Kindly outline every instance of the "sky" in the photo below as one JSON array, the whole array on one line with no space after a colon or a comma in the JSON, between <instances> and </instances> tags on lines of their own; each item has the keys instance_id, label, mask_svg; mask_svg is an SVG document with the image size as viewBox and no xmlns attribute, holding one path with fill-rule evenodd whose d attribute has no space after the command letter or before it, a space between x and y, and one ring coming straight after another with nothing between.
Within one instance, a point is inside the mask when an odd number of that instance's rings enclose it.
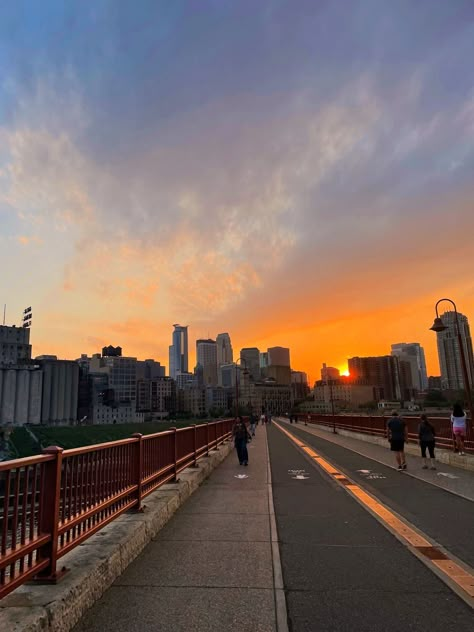
<instances>
[{"instance_id":1,"label":"sky","mask_svg":"<svg viewBox=\"0 0 474 632\"><path fill-rule=\"evenodd\" d=\"M33 306L33 355L49 353L67 359L98 352L104 344L122 345L125 354L167 362L173 322L188 325L191 349L195 339L229 331L236 354L243 346L290 346L292 367L317 379L322 362L343 368L349 356L389 354L391 343L419 341L425 348L429 374L439 374L435 335L430 331L437 299L449 296L474 323L474 63L474 3L470 0L352 0L172 0L108 1L19 0L0 6L0 303L7 303L6 324L19 323L23 307Z\"/></svg>"}]
</instances>

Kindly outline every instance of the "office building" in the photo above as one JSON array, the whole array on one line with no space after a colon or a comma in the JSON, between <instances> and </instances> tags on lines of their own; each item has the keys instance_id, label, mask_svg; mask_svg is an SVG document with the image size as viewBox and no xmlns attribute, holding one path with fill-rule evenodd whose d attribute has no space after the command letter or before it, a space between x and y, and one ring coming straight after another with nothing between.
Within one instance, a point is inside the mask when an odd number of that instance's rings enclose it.
<instances>
[{"instance_id":1,"label":"office building","mask_svg":"<svg viewBox=\"0 0 474 632\"><path fill-rule=\"evenodd\" d=\"M276 347L268 348L268 366L285 366L290 367L290 352L289 348L280 347Z\"/></svg>"},{"instance_id":2,"label":"office building","mask_svg":"<svg viewBox=\"0 0 474 632\"><path fill-rule=\"evenodd\" d=\"M340 377L340 370L334 367L330 367L326 366L326 363L323 363L323 365L321 369L321 378L323 381L334 380L338 380Z\"/></svg>"},{"instance_id":3,"label":"office building","mask_svg":"<svg viewBox=\"0 0 474 632\"><path fill-rule=\"evenodd\" d=\"M169 348L169 374L174 380L178 372L183 373L188 373L188 327L177 324L174 324L174 330L172 336L172 344Z\"/></svg>"},{"instance_id":4,"label":"office building","mask_svg":"<svg viewBox=\"0 0 474 632\"><path fill-rule=\"evenodd\" d=\"M306 373L301 371L291 371L291 385L293 401L298 402L303 401L307 397L309 393L308 379Z\"/></svg>"},{"instance_id":5,"label":"office building","mask_svg":"<svg viewBox=\"0 0 474 632\"><path fill-rule=\"evenodd\" d=\"M437 332L437 341L438 353L441 375L441 385L442 389L460 390L465 388L459 344L456 325L455 311L448 311L441 315L442 322L448 328L441 332ZM466 366L471 388L473 387L474 368L473 347L468 320L466 316L458 312L459 331L463 347L466 362Z\"/></svg>"},{"instance_id":6,"label":"office building","mask_svg":"<svg viewBox=\"0 0 474 632\"><path fill-rule=\"evenodd\" d=\"M426 367L425 355L423 347L418 343L397 343L391 345L391 355L396 356L401 360L410 363L412 384L415 389L422 392L428 388L428 379Z\"/></svg>"},{"instance_id":7,"label":"office building","mask_svg":"<svg viewBox=\"0 0 474 632\"><path fill-rule=\"evenodd\" d=\"M176 409L176 383L171 377L158 377L150 379L140 379L137 383L137 411L145 413L147 420L162 419L170 416Z\"/></svg>"},{"instance_id":8,"label":"office building","mask_svg":"<svg viewBox=\"0 0 474 632\"><path fill-rule=\"evenodd\" d=\"M273 347L267 349L268 357L268 365L266 369L266 377L275 380L278 384L287 385L291 385L290 351L288 348L280 347Z\"/></svg>"},{"instance_id":9,"label":"office building","mask_svg":"<svg viewBox=\"0 0 474 632\"><path fill-rule=\"evenodd\" d=\"M142 379L152 379L156 378L165 377L165 367L161 365L161 363L156 361L152 359L148 359L141 361L137 360L137 380Z\"/></svg>"},{"instance_id":10,"label":"office building","mask_svg":"<svg viewBox=\"0 0 474 632\"><path fill-rule=\"evenodd\" d=\"M206 412L220 415L224 415L229 408L229 395L228 390L220 387L209 386L205 388L205 404Z\"/></svg>"},{"instance_id":11,"label":"office building","mask_svg":"<svg viewBox=\"0 0 474 632\"><path fill-rule=\"evenodd\" d=\"M196 352L197 364L202 367L203 375L203 380L204 386L217 386L218 382L217 371L217 345L215 340L209 339L200 339L196 341Z\"/></svg>"},{"instance_id":12,"label":"office building","mask_svg":"<svg viewBox=\"0 0 474 632\"><path fill-rule=\"evenodd\" d=\"M391 356L380 356L376 357L353 357L348 360L349 372L352 379L357 380L363 380L369 385L375 387L375 398L378 400L401 400L402 395L401 391L398 358Z\"/></svg>"},{"instance_id":13,"label":"office building","mask_svg":"<svg viewBox=\"0 0 474 632\"><path fill-rule=\"evenodd\" d=\"M268 366L268 352L261 352L259 356L260 360L259 364L260 366L260 379L264 379L268 376L266 371Z\"/></svg>"},{"instance_id":14,"label":"office building","mask_svg":"<svg viewBox=\"0 0 474 632\"><path fill-rule=\"evenodd\" d=\"M235 387L236 376L238 369L236 363L226 364L220 366L218 370L220 383L219 385L225 388Z\"/></svg>"},{"instance_id":15,"label":"office building","mask_svg":"<svg viewBox=\"0 0 474 632\"><path fill-rule=\"evenodd\" d=\"M328 412L334 408L336 412L342 410L353 410L363 405L375 400L374 390L374 386L352 383L348 380L340 379L335 380L323 380L316 382L313 393L316 402L324 402L328 405Z\"/></svg>"},{"instance_id":16,"label":"office building","mask_svg":"<svg viewBox=\"0 0 474 632\"><path fill-rule=\"evenodd\" d=\"M27 327L21 327L0 325L0 366L10 366L27 363L31 360L30 329Z\"/></svg>"},{"instance_id":17,"label":"office building","mask_svg":"<svg viewBox=\"0 0 474 632\"><path fill-rule=\"evenodd\" d=\"M89 369L90 373L103 373L108 374L109 388L114 390L115 404L120 404L127 403L134 404L136 400L137 360L135 357L113 356L100 357L97 353L89 360Z\"/></svg>"},{"instance_id":18,"label":"office building","mask_svg":"<svg viewBox=\"0 0 474 632\"><path fill-rule=\"evenodd\" d=\"M227 333L221 333L216 336L217 356L217 366L219 367L225 364L231 364L233 361L233 351L229 334Z\"/></svg>"},{"instance_id":19,"label":"office building","mask_svg":"<svg viewBox=\"0 0 474 632\"><path fill-rule=\"evenodd\" d=\"M260 380L260 353L258 348L254 347L252 348L242 348L240 352L240 365L249 372L250 378L254 381Z\"/></svg>"}]
</instances>

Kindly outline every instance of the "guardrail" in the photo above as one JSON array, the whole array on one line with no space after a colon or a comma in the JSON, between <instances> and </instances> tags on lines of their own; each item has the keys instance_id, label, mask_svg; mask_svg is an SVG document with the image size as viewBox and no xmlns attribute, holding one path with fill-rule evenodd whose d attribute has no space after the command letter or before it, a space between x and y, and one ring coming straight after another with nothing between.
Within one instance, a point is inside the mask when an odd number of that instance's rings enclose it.
<instances>
[{"instance_id":1,"label":"guardrail","mask_svg":"<svg viewBox=\"0 0 474 632\"><path fill-rule=\"evenodd\" d=\"M389 417L375 416L350 415L300 414L298 416L298 421L328 426L335 429L339 428L345 430L384 437L386 436L386 425ZM438 447L448 449L454 449L454 444L450 419L448 418L433 417L428 419L434 427L436 432L436 443ZM420 422L419 418L415 417L402 417L408 426L408 438L409 442L418 443L418 426ZM468 419L468 428L467 437L465 441L465 452L474 454L474 443L470 429L471 422Z\"/></svg>"},{"instance_id":2,"label":"guardrail","mask_svg":"<svg viewBox=\"0 0 474 632\"><path fill-rule=\"evenodd\" d=\"M56 582L66 569L57 569L57 562L63 556L128 509L141 510L143 498L165 483L176 479L178 473L187 467L196 465L197 461L232 436L233 419L219 421L147 435L136 434L127 439L68 450L57 447L47 448L38 456L0 462L0 599L25 582L32 579L44 582Z\"/></svg>"}]
</instances>

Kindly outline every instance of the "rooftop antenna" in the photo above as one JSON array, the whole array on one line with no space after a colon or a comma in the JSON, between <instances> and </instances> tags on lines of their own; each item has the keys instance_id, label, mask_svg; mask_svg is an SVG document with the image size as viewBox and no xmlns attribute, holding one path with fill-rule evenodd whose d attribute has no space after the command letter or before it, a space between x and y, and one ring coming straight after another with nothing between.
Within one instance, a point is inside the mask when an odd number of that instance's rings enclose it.
<instances>
[{"instance_id":1,"label":"rooftop antenna","mask_svg":"<svg viewBox=\"0 0 474 632\"><path fill-rule=\"evenodd\" d=\"M6 304L4 304L4 308L3 321L3 325L5 325L6 311Z\"/></svg>"}]
</instances>

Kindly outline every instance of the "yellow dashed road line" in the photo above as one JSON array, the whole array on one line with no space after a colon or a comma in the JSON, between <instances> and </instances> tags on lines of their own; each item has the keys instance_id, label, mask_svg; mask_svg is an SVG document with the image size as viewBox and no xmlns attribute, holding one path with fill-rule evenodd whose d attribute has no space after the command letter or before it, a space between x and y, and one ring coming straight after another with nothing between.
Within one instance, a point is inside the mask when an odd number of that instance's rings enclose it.
<instances>
[{"instance_id":1,"label":"yellow dashed road line","mask_svg":"<svg viewBox=\"0 0 474 632\"><path fill-rule=\"evenodd\" d=\"M329 462L278 424L274 425L301 449L319 466L354 497L358 500L361 505L374 514L385 527L397 535L412 553L417 555L424 563L442 579L444 579L451 588L455 585L458 592L470 606L474 608L474 573L471 569L463 568L454 560L415 529L399 518L387 507L367 492L358 484L350 480Z\"/></svg>"}]
</instances>

